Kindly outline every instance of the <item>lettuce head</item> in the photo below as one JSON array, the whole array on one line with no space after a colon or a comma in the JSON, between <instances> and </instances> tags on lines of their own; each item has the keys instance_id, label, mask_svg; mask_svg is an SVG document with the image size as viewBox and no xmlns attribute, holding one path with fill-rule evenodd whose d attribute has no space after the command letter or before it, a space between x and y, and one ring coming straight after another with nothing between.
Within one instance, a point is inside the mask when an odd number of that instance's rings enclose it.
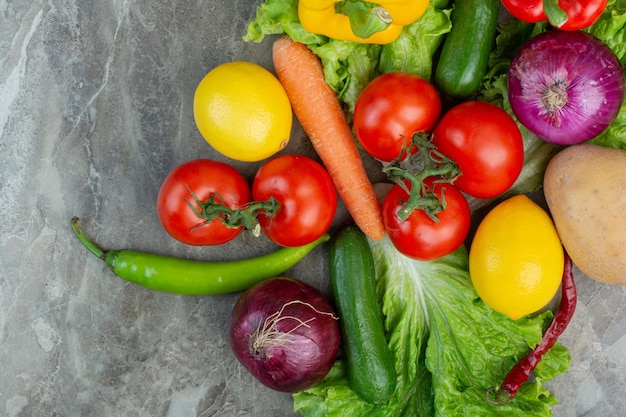
<instances>
[{"instance_id":1,"label":"lettuce head","mask_svg":"<svg viewBox=\"0 0 626 417\"><path fill-rule=\"evenodd\" d=\"M397 388L391 400L383 404L371 404L360 399L350 388L346 374L345 363L339 359L325 380L312 389L294 395L294 409L306 417L339 416L421 417L430 416L454 417L459 416L505 416L509 417L550 416L552 407L558 400L541 384L568 369L571 360L566 349L559 343L547 353L535 371L533 380L525 383L514 399L504 406L491 405L485 398L486 389L499 384L512 366L541 340L544 329L553 317L550 310L533 317L527 317L514 321L485 305L476 294L469 277L467 250L463 246L450 255L432 262L414 261L397 252L387 237L380 241L369 241L375 259L379 298L385 317L385 325L389 347L394 357L397 376Z\"/></svg>"}]
</instances>

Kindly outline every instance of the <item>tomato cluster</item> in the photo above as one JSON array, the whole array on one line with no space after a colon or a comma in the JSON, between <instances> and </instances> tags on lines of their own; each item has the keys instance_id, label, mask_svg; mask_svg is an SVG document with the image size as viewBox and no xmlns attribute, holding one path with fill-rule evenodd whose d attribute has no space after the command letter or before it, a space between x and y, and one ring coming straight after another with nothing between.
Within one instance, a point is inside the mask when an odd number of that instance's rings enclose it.
<instances>
[{"instance_id":1,"label":"tomato cluster","mask_svg":"<svg viewBox=\"0 0 626 417\"><path fill-rule=\"evenodd\" d=\"M470 227L471 213L465 193L474 198L493 198L508 190L518 178L524 162L523 139L516 123L508 113L493 104L477 101L469 101L458 104L443 113L440 96L430 83L417 75L396 72L381 75L368 84L357 100L354 116L354 131L363 149L375 158L391 164L413 158L419 142L414 138L428 136L428 141L419 145L433 148L422 153L422 173L389 176L396 183L385 197L383 204L383 218L390 240L401 253L418 260L432 260L450 253L463 243ZM458 169L455 174L442 174L442 158L450 159ZM413 206L410 215L401 215L401 211L412 201L420 201L421 205ZM432 204L438 207L433 213ZM405 166L416 166L405 162ZM434 160L427 160L437 154Z\"/></svg>"},{"instance_id":2,"label":"tomato cluster","mask_svg":"<svg viewBox=\"0 0 626 417\"><path fill-rule=\"evenodd\" d=\"M235 238L244 228L258 234L261 229L270 240L279 245L290 247L305 245L321 237L329 228L336 212L337 196L332 179L324 167L313 159L300 155L284 155L268 160L259 168L250 186L242 174L226 163L202 158L182 163L171 171L162 184L157 197L157 214L164 228L172 237L186 244L198 246L223 244Z\"/></svg>"},{"instance_id":3,"label":"tomato cluster","mask_svg":"<svg viewBox=\"0 0 626 417\"><path fill-rule=\"evenodd\" d=\"M414 74L395 72L381 75L368 84L359 97L355 107L353 126L357 139L366 152L387 164L384 170L395 183L385 197L382 206L383 221L389 238L401 253L418 260L432 260L450 253L462 244L469 230L471 215L466 195L477 198L491 198L499 195L512 186L521 171L524 157L522 137L516 123L505 111L492 104L476 101L466 101L443 112L439 94L430 82ZM173 238L190 245L218 245L232 240L243 230L249 230L257 235L263 232L272 241L282 246L301 246L316 240L327 232L335 216L338 199L335 187L329 173L320 163L301 155L283 155L269 160L260 166L250 186L243 175L227 163L206 159L197 159L183 163L170 172L162 184L157 199L157 212L163 227ZM416 164L410 162L421 157L421 172L414 172Z\"/></svg>"}]
</instances>

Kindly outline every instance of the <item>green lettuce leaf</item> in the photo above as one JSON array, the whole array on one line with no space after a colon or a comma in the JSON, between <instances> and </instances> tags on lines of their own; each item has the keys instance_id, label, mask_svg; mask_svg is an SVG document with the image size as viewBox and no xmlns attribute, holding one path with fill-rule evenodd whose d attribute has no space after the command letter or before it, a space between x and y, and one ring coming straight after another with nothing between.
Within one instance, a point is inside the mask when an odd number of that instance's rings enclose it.
<instances>
[{"instance_id":1,"label":"green lettuce leaf","mask_svg":"<svg viewBox=\"0 0 626 417\"><path fill-rule=\"evenodd\" d=\"M527 317L514 321L486 306L477 295L469 278L467 250L463 247L448 256L432 262L418 262L399 254L388 239L370 242L375 261L379 296L385 318L385 325L398 376L397 388L391 400L384 404L370 404L360 399L349 387L343 362L339 359L325 380L314 388L294 395L294 409L304 416L387 416L391 417L460 416L549 416L557 399L541 384L568 369L570 358L565 348L558 344L545 355L533 381L526 383L511 402L503 406L490 405L485 399L485 390L500 383L510 368L541 340L544 329L552 318L552 313L548 311L534 317Z\"/></svg>"},{"instance_id":2,"label":"green lettuce leaf","mask_svg":"<svg viewBox=\"0 0 626 417\"><path fill-rule=\"evenodd\" d=\"M585 30L597 37L609 46L613 50L620 60L623 67L626 67L626 1L622 0L610 0L604 12L595 24Z\"/></svg>"},{"instance_id":3,"label":"green lettuce leaf","mask_svg":"<svg viewBox=\"0 0 626 417\"><path fill-rule=\"evenodd\" d=\"M354 108L359 94L372 79L379 75L378 62L380 56L381 46L377 45L349 42L351 41L331 40L321 45L309 45L310 49L319 56L323 65L326 81L336 93L339 99L343 104L349 120L354 112Z\"/></svg>"},{"instance_id":4,"label":"green lettuce leaf","mask_svg":"<svg viewBox=\"0 0 626 417\"><path fill-rule=\"evenodd\" d=\"M287 34L296 41L308 44L319 44L327 42L327 37L312 34L305 30L299 22L297 9L298 0L266 0L257 7L256 12L256 17L248 23L246 34L243 37L244 41L260 43L266 36Z\"/></svg>"},{"instance_id":5,"label":"green lettuce leaf","mask_svg":"<svg viewBox=\"0 0 626 417\"><path fill-rule=\"evenodd\" d=\"M397 71L414 73L428 80L432 80L433 62L433 57L452 26L450 18L451 10L448 6L448 1L444 0L439 2L431 2L425 14L414 23L404 28L400 35L394 42L383 46L380 59L379 71L385 73Z\"/></svg>"}]
</instances>

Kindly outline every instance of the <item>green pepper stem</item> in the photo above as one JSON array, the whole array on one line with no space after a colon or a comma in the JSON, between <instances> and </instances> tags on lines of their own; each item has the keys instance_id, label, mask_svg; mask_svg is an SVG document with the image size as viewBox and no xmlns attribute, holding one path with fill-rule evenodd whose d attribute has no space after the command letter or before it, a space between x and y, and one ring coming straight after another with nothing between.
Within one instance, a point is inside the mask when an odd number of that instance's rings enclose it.
<instances>
[{"instance_id":1,"label":"green pepper stem","mask_svg":"<svg viewBox=\"0 0 626 417\"><path fill-rule=\"evenodd\" d=\"M557 28L561 26L567 22L569 18L568 14L560 7L557 0L543 0L543 6L544 12L550 24Z\"/></svg>"},{"instance_id":2,"label":"green pepper stem","mask_svg":"<svg viewBox=\"0 0 626 417\"><path fill-rule=\"evenodd\" d=\"M82 244L93 254L100 259L105 260L106 256L106 252L97 244L93 241L80 229L79 224L79 217L75 216L71 219L71 226L72 230Z\"/></svg>"},{"instance_id":3,"label":"green pepper stem","mask_svg":"<svg viewBox=\"0 0 626 417\"><path fill-rule=\"evenodd\" d=\"M497 406L502 406L508 404L512 398L510 394L505 390L499 387L495 386L488 389L485 394L485 399L489 404Z\"/></svg>"},{"instance_id":4,"label":"green pepper stem","mask_svg":"<svg viewBox=\"0 0 626 417\"><path fill-rule=\"evenodd\" d=\"M350 21L351 30L357 37L365 39L388 28L391 23L391 17L385 8L379 7L367 2L351 0L345 0L336 3L336 11L348 16Z\"/></svg>"}]
</instances>

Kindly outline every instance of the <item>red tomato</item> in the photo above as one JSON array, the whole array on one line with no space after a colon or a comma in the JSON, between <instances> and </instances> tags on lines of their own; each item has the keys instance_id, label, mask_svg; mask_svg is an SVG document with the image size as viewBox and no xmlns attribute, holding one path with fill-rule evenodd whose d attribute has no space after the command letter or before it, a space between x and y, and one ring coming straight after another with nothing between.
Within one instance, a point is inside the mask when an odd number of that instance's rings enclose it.
<instances>
[{"instance_id":1,"label":"red tomato","mask_svg":"<svg viewBox=\"0 0 626 417\"><path fill-rule=\"evenodd\" d=\"M218 196L216 202L220 202L230 209L236 209L248 203L251 198L250 187L245 178L233 167L221 162L205 159L197 159L183 163L170 172L162 184L157 197L157 213L164 228L172 237L186 244L197 246L222 244L231 240L241 232L242 228L230 228L223 224L221 219L216 218L208 222L194 213L189 203L198 210L202 211L190 192L193 192L200 201L205 202L213 195Z\"/></svg>"},{"instance_id":2,"label":"red tomato","mask_svg":"<svg viewBox=\"0 0 626 417\"><path fill-rule=\"evenodd\" d=\"M543 10L543 0L502 0L502 3L509 13L518 19L528 23L535 23L546 20L547 18Z\"/></svg>"},{"instance_id":3,"label":"red tomato","mask_svg":"<svg viewBox=\"0 0 626 417\"><path fill-rule=\"evenodd\" d=\"M471 216L469 204L463 194L451 184L435 184L433 190L441 203L443 195L446 203L445 209L435 216L440 220L436 223L424 210L418 209L414 210L404 222L398 215L409 196L403 188L396 184L391 189L386 196L383 203L383 219L389 238L398 251L411 258L422 261L428 261L440 258L456 250L464 241L470 228ZM410 182L406 185L410 187Z\"/></svg>"},{"instance_id":4,"label":"red tomato","mask_svg":"<svg viewBox=\"0 0 626 417\"><path fill-rule=\"evenodd\" d=\"M312 159L301 155L285 155L269 160L259 169L252 184L252 196L255 201L267 201L273 196L280 204L280 210L272 217L259 213L258 219L262 229L269 238L276 243L283 246L300 246L311 242L322 236L330 227L337 208L337 195L332 179L324 167Z\"/></svg>"},{"instance_id":5,"label":"red tomato","mask_svg":"<svg viewBox=\"0 0 626 417\"><path fill-rule=\"evenodd\" d=\"M491 198L499 195L509 189L517 179L522 169L524 160L523 140L518 126L509 114L497 106L486 102L468 101L455 106L445 113L433 131L433 145L442 153L454 161L462 172L454 184L458 189L478 198Z\"/></svg>"},{"instance_id":6,"label":"red tomato","mask_svg":"<svg viewBox=\"0 0 626 417\"><path fill-rule=\"evenodd\" d=\"M364 150L372 156L382 161L390 162L400 156L404 157L411 144L413 134L419 132L430 133L441 113L441 101L438 93L430 82L412 73L392 72L377 77L367 85L358 97L355 107L353 124L357 138Z\"/></svg>"},{"instance_id":7,"label":"red tomato","mask_svg":"<svg viewBox=\"0 0 626 417\"><path fill-rule=\"evenodd\" d=\"M584 29L596 22L607 6L608 0L558 0L558 6L566 13L568 17L566 22L557 28L561 30L572 31ZM548 19L543 6L543 0L501 0L504 7L515 17L525 22L532 23L543 21Z\"/></svg>"}]
</instances>

